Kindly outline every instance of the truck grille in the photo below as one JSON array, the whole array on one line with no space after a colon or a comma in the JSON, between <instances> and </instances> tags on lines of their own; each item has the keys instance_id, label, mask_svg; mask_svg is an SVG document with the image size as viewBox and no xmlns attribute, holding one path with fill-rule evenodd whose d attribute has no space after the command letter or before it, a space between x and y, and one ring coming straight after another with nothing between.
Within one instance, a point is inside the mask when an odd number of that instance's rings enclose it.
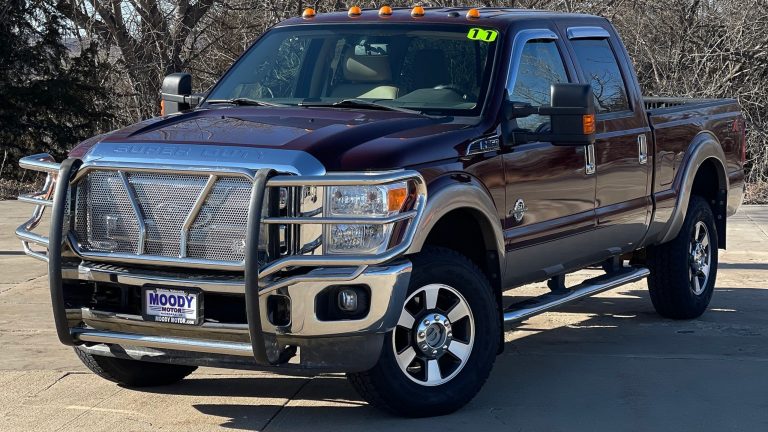
<instances>
[{"instance_id":1,"label":"truck grille","mask_svg":"<svg viewBox=\"0 0 768 432\"><path fill-rule=\"evenodd\" d=\"M252 185L251 180L245 177L227 176L216 177L212 187L205 192L210 177L206 174L192 175L135 172L101 171L90 171L77 185L73 228L80 253L86 256L91 253L129 254L145 257L160 257L220 261L239 263L244 260L247 217ZM141 240L142 222L145 230L143 245ZM185 222L191 220L185 236Z\"/></svg>"}]
</instances>

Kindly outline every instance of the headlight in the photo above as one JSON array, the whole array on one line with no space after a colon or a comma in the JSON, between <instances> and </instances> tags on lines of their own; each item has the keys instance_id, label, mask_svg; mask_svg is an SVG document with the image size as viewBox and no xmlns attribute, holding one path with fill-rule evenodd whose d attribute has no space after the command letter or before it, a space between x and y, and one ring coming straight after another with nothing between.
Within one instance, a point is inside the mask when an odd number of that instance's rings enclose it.
<instances>
[{"instance_id":1,"label":"headlight","mask_svg":"<svg viewBox=\"0 0 768 432\"><path fill-rule=\"evenodd\" d=\"M408 186L406 182L401 182L387 185L355 186L331 186L326 188L326 202L325 213L330 217L382 218L394 215L401 211L408 195ZM325 228L325 253L348 254L379 253L386 249L392 230L392 224L332 224Z\"/></svg>"}]
</instances>

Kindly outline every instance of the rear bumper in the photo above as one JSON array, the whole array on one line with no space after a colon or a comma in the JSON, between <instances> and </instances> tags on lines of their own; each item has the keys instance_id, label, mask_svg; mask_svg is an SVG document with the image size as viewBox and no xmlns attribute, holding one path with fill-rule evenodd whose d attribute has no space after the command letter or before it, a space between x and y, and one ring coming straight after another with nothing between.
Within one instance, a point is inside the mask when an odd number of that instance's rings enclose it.
<instances>
[{"instance_id":1,"label":"rear bumper","mask_svg":"<svg viewBox=\"0 0 768 432\"><path fill-rule=\"evenodd\" d=\"M252 173L254 185L248 216L248 239L242 271L201 273L179 269L169 272L156 266L122 267L111 264L90 262L69 247L65 212L71 181L77 174L82 161L69 159L59 165L39 155L22 161L23 167L50 173L46 189L24 199L38 206L33 218L17 230L27 253L48 262L51 297L57 333L61 342L95 354L160 362L255 369L278 369L288 372L350 372L367 370L375 364L380 354L385 333L395 326L410 278L411 263L400 256L409 246L423 209L424 195L420 196L417 210L401 244L382 255L371 257L333 257L326 262L323 256L301 256L262 268L257 263L257 249L263 196L271 177L280 183L293 184L299 180L274 177L271 169L258 169ZM238 322L207 321L198 326L157 323L143 320L141 313L103 310L72 300L74 291L102 283L118 287L124 296L148 284L175 287L194 287L206 294L229 296L244 304L246 318ZM365 316L348 319L321 320L316 312L318 295L328 288L345 285L365 286L370 294L370 306ZM289 299L290 321L286 324L274 325L268 314L268 300L272 295ZM51 207L52 213L48 238L33 232L45 209ZM321 185L353 182L354 178L306 178ZM375 175L366 175L365 182L392 182L406 174L390 174L377 179ZM33 244L47 248L47 252L32 251ZM291 271L285 275L280 273L283 268Z\"/></svg>"}]
</instances>

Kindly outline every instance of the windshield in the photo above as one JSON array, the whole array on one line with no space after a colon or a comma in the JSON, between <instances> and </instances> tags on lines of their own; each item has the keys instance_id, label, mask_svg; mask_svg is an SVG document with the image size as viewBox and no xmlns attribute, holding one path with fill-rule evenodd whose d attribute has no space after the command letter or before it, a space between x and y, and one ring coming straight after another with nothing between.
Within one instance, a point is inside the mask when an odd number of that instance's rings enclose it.
<instances>
[{"instance_id":1,"label":"windshield","mask_svg":"<svg viewBox=\"0 0 768 432\"><path fill-rule=\"evenodd\" d=\"M490 77L498 37L495 30L485 31L463 25L364 24L357 23L344 25L306 25L274 29L261 38L225 75L209 94L206 102L248 99L269 104L315 106L336 105L337 107L374 108L378 105L413 110L427 114L472 116L479 115ZM349 104L349 100L366 102Z\"/></svg>"}]
</instances>

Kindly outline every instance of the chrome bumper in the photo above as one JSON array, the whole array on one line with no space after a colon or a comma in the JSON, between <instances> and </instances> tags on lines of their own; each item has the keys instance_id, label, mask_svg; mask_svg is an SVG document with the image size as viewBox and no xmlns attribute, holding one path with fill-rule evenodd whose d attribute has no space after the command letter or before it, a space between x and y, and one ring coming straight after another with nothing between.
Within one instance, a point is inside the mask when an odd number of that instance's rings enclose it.
<instances>
[{"instance_id":1,"label":"chrome bumper","mask_svg":"<svg viewBox=\"0 0 768 432\"><path fill-rule=\"evenodd\" d=\"M32 217L15 231L28 255L48 262L51 295L57 332L62 343L88 349L95 344L124 347L139 347L182 352L252 357L257 365L274 366L283 361L278 347L293 344L302 347L302 339L358 337L369 335L381 336L395 325L400 305L404 300L411 272L411 262L399 258L410 247L423 212L426 198L426 187L420 175L413 171L315 176L276 175L272 170L263 168L250 172L254 185L248 219L248 239L255 239L246 246L246 258L238 275L228 278L193 276L182 273L181 269L174 273L122 268L105 263L121 261L112 257L79 256L75 248L68 247L67 227L64 227L66 201L70 185L83 164L80 160L70 159L59 165L49 155L39 154L22 159L19 164L25 168L49 173L43 191L18 198L36 206ZM260 213L265 188L277 186L381 184L413 179L418 189L413 209L386 223L410 220L398 244L380 254L363 256L327 255L286 256L260 268L256 259L259 225L278 222ZM204 291L245 296L247 324L221 325L210 323L195 327L145 322L140 316L112 313L88 309L66 309L64 299L64 285L73 281L99 281L138 286L149 284L199 288ZM314 312L315 296L329 285L368 285L371 295L369 312L363 319L328 321L320 321ZM285 326L273 326L264 314L267 298L271 293L291 298L291 322ZM368 219L318 217L311 220L283 218L282 223L295 224L310 223L378 223ZM33 232L48 207L52 208L51 226L48 237ZM304 273L282 276L283 270L303 269ZM118 165L99 162L97 166L119 169ZM47 252L32 250L32 244L46 248ZM150 165L142 165L140 169L161 170ZM159 264L134 260L128 264ZM73 259L80 262L79 267L69 267ZM334 348L333 353L344 352L344 347ZM162 170L173 171L173 167L163 166ZM83 260L101 261L94 264Z\"/></svg>"}]
</instances>

